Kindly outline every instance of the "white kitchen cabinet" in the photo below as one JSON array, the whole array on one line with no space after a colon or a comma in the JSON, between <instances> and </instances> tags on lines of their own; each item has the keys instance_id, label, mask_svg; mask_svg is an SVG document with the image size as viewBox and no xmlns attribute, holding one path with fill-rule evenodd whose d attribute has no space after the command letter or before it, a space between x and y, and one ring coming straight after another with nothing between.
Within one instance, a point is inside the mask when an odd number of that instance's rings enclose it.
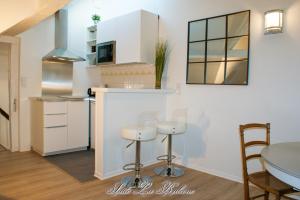
<instances>
[{"instance_id":1,"label":"white kitchen cabinet","mask_svg":"<svg viewBox=\"0 0 300 200\"><path fill-rule=\"evenodd\" d=\"M64 100L63 102L45 102L44 105L44 109L43 107L44 113L45 115L58 114L63 114L67 113L67 104Z\"/></svg>"},{"instance_id":2,"label":"white kitchen cabinet","mask_svg":"<svg viewBox=\"0 0 300 200\"><path fill-rule=\"evenodd\" d=\"M54 127L65 126L69 123L67 123L68 118L67 114L50 114L52 115L47 114L45 115L44 116L44 126L45 128Z\"/></svg>"},{"instance_id":3,"label":"white kitchen cabinet","mask_svg":"<svg viewBox=\"0 0 300 200\"><path fill-rule=\"evenodd\" d=\"M44 156L48 155L85 149L88 145L88 105L86 101L66 101L52 102L44 101L36 99L32 99L31 104L31 121L32 143L32 149L40 154Z\"/></svg>"},{"instance_id":4,"label":"white kitchen cabinet","mask_svg":"<svg viewBox=\"0 0 300 200\"><path fill-rule=\"evenodd\" d=\"M65 150L67 147L68 135L68 131L66 126L60 126L62 127L58 127L44 128L44 143L43 152L46 153L61 151Z\"/></svg>"},{"instance_id":5,"label":"white kitchen cabinet","mask_svg":"<svg viewBox=\"0 0 300 200\"><path fill-rule=\"evenodd\" d=\"M84 147L88 146L88 117L88 102L86 101L70 101L72 102L68 102L68 148L73 148Z\"/></svg>"},{"instance_id":6,"label":"white kitchen cabinet","mask_svg":"<svg viewBox=\"0 0 300 200\"><path fill-rule=\"evenodd\" d=\"M116 64L131 63L137 62L140 63L148 63L153 64L155 60L155 47L158 40L158 15L143 10L139 10L126 15L121 16L98 23L97 32L97 44L100 43L112 41L116 41Z\"/></svg>"},{"instance_id":7,"label":"white kitchen cabinet","mask_svg":"<svg viewBox=\"0 0 300 200\"><path fill-rule=\"evenodd\" d=\"M90 117L91 123L91 127L90 125L91 131L90 129L91 133L91 148L94 149L95 149L95 101L92 101L91 104L91 119Z\"/></svg>"}]
</instances>

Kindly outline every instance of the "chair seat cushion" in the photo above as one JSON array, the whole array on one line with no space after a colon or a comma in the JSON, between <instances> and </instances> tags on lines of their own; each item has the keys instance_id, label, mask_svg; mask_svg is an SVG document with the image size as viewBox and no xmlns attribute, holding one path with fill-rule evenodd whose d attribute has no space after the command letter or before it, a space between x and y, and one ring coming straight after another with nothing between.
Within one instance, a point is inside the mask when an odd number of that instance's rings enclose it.
<instances>
[{"instance_id":1,"label":"chair seat cushion","mask_svg":"<svg viewBox=\"0 0 300 200\"><path fill-rule=\"evenodd\" d=\"M186 130L186 124L182 122L168 121L164 121L166 122L160 122L157 126L157 131L162 134L181 134L185 132Z\"/></svg>"},{"instance_id":2,"label":"chair seat cushion","mask_svg":"<svg viewBox=\"0 0 300 200\"><path fill-rule=\"evenodd\" d=\"M130 128L126 128L122 129L122 136L124 139L138 141L143 141L152 140L156 138L156 128L150 127L128 127Z\"/></svg>"},{"instance_id":3,"label":"chair seat cushion","mask_svg":"<svg viewBox=\"0 0 300 200\"><path fill-rule=\"evenodd\" d=\"M292 187L286 184L270 174L266 171L261 171L263 172L258 172L250 174L249 175L249 182L250 182L264 190L265 190L271 193L281 195L290 191L293 191Z\"/></svg>"}]
</instances>

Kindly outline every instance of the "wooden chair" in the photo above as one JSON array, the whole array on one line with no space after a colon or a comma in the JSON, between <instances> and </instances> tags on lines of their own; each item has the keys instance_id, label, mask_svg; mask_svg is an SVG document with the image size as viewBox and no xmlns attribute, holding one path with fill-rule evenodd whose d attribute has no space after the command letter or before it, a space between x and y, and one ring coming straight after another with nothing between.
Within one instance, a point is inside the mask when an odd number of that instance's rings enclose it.
<instances>
[{"instance_id":1,"label":"wooden chair","mask_svg":"<svg viewBox=\"0 0 300 200\"><path fill-rule=\"evenodd\" d=\"M240 132L241 148L242 164L243 170L244 192L244 200L248 200L255 199L260 197L264 197L264 200L269 200L269 192L275 195L277 200L278 200L285 194L290 193L294 191L291 186L288 185L279 180L275 177L270 174L266 171L261 171L249 174L247 167L247 161L251 159L258 159L262 156L259 154L246 155L246 148L252 146L250 147L261 145L266 145L266 146L270 144L270 123L264 124L253 123L251 124L240 125ZM245 143L245 137L244 139L245 130L249 129L261 129L266 132L266 136L264 141L250 141ZM249 189L249 182L255 185L261 189L264 190L264 194L258 195L250 198Z\"/></svg>"}]
</instances>

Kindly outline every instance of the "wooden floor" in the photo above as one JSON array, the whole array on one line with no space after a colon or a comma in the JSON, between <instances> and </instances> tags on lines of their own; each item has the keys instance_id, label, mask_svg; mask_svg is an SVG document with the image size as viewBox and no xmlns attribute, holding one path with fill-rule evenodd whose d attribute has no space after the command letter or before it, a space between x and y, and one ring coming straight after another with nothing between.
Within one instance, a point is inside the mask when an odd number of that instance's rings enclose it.
<instances>
[{"instance_id":1,"label":"wooden floor","mask_svg":"<svg viewBox=\"0 0 300 200\"><path fill-rule=\"evenodd\" d=\"M91 200L118 200L125 199L132 200L147 199L156 200L161 199L184 200L242 200L242 186L241 184L189 169L186 169L184 177L167 180L175 181L183 185L186 184L190 190L195 190L194 195L177 195L173 196L149 195L142 196L136 195L118 196L114 196L106 194L107 190L115 185L124 175L103 181L97 179L89 182L81 183L43 158L32 152L20 153L11 153L7 151L0 153L0 200L82 200L86 199ZM152 176L154 180L153 188L157 190L165 179L154 175L152 171L155 166L151 166L144 169L142 173ZM253 192L258 193L255 189L251 188Z\"/></svg>"}]
</instances>

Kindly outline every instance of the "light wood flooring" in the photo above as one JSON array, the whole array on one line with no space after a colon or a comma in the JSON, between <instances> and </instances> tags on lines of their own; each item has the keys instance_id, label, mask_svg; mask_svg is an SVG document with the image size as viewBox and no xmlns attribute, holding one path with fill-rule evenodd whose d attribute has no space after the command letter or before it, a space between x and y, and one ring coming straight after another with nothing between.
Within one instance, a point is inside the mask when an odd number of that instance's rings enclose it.
<instances>
[{"instance_id":1,"label":"light wood flooring","mask_svg":"<svg viewBox=\"0 0 300 200\"><path fill-rule=\"evenodd\" d=\"M141 196L137 195L117 196L107 195L106 191L119 181L124 175L116 177L103 181L97 179L89 182L82 183L72 177L65 172L38 155L32 152L18 153L13 153L6 151L0 153L0 200L119 200L123 199L132 200L148 199L155 200L165 199L180 200L243 200L243 193L242 184L234 182L193 170L189 169L185 169L185 176L178 178L169 180L177 182L181 184L186 184L188 188L196 192L192 195L176 195L172 196L150 195ZM145 168L142 173L152 176L154 180L153 188L158 189L163 181L168 179L156 176L152 171L156 165ZM251 188L252 192L257 193L256 189Z\"/></svg>"}]
</instances>

